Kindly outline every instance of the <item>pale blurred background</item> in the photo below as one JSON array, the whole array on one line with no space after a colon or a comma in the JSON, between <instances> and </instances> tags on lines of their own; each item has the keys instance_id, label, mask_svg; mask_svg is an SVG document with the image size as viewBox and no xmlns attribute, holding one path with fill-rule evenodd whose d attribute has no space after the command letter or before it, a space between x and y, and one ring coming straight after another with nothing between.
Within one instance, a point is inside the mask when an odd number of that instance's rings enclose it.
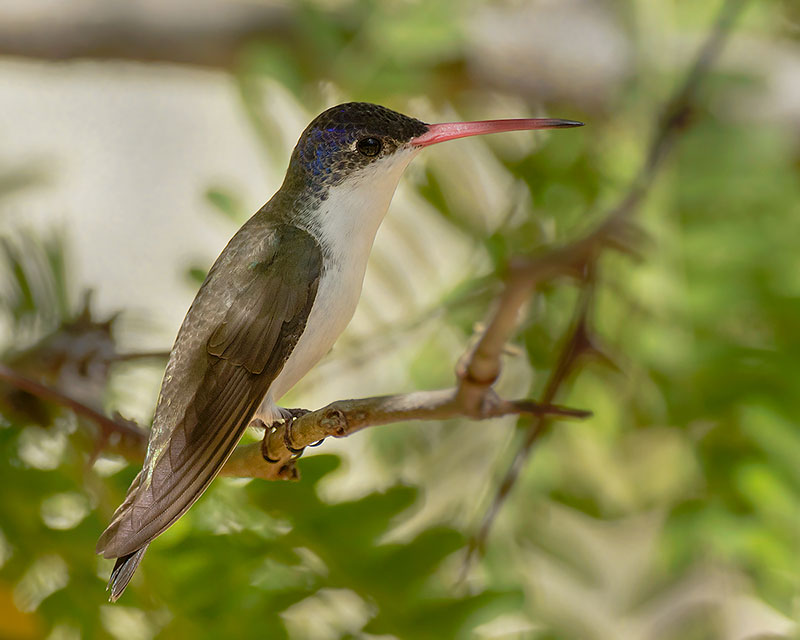
<instances>
[{"instance_id":1,"label":"pale blurred background","mask_svg":"<svg viewBox=\"0 0 800 640\"><path fill-rule=\"evenodd\" d=\"M638 262L611 254L602 264L595 329L618 368L590 365L566 387L558 402L594 410L592 419L553 425L497 520L485 555L459 583L465 538L475 530L521 437L514 420L392 425L326 444L306 454L299 486L220 480L192 512L154 546L121 603L106 606L103 588L110 565L93 557L94 542L137 468L105 454L88 469L92 430L64 411L1 400L0 638L452 638L729 639L797 637L800 608L800 375L800 254L800 8L794 0L749 3L700 90L693 117L636 215L649 235ZM97 407L149 424L165 361L158 357L116 362L117 354L167 351L206 270L240 224L269 198L281 182L292 147L309 119L328 106L348 100L374 101L428 121L548 115L586 121L583 130L515 134L459 141L427 151L410 167L380 232L354 322L326 360L283 401L288 406L319 407L336 399L448 386L475 324L486 318L506 260L576 238L623 196L641 164L661 110L708 33L721 2L673 0L424 0L191 1L5 0L0 7L0 334L5 363ZM499 389L509 396L539 396L575 302L575 288L563 280L540 293L507 361ZM87 289L93 291L89 311L70 331ZM85 329L114 316L113 333Z\"/></svg>"}]
</instances>

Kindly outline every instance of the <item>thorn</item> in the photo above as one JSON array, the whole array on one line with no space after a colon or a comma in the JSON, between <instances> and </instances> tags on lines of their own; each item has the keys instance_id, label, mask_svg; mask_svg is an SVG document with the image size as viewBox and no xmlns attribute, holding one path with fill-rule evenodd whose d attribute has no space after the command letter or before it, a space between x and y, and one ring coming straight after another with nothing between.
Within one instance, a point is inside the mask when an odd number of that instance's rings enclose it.
<instances>
[{"instance_id":1,"label":"thorn","mask_svg":"<svg viewBox=\"0 0 800 640\"><path fill-rule=\"evenodd\" d=\"M105 320L99 323L100 327L110 333L113 329L113 326L122 315L122 311L116 311Z\"/></svg>"},{"instance_id":2,"label":"thorn","mask_svg":"<svg viewBox=\"0 0 800 640\"><path fill-rule=\"evenodd\" d=\"M606 246L629 256L640 262L644 259L641 251L642 245L646 245L651 244L650 236L638 224L634 223L627 219L611 220L608 228L603 235Z\"/></svg>"},{"instance_id":3,"label":"thorn","mask_svg":"<svg viewBox=\"0 0 800 640\"><path fill-rule=\"evenodd\" d=\"M588 357L597 361L610 369L618 373L623 373L622 367L602 348L597 345L596 342L593 342L585 349L584 354Z\"/></svg>"},{"instance_id":4,"label":"thorn","mask_svg":"<svg viewBox=\"0 0 800 640\"><path fill-rule=\"evenodd\" d=\"M78 323L84 322L88 324L91 322L91 303L95 292L89 288L84 290L81 310L75 322Z\"/></svg>"},{"instance_id":5,"label":"thorn","mask_svg":"<svg viewBox=\"0 0 800 640\"><path fill-rule=\"evenodd\" d=\"M572 418L583 419L593 416L592 411L567 407L551 404L541 404L534 401L526 400L518 400L510 403L520 411L534 415Z\"/></svg>"},{"instance_id":6,"label":"thorn","mask_svg":"<svg viewBox=\"0 0 800 640\"><path fill-rule=\"evenodd\" d=\"M583 355L590 353L595 349L593 336L588 328L585 314L579 320L571 339L573 355L571 359L574 360Z\"/></svg>"},{"instance_id":7,"label":"thorn","mask_svg":"<svg viewBox=\"0 0 800 640\"><path fill-rule=\"evenodd\" d=\"M99 436L96 439L93 448L88 457L85 467L85 471L89 471L107 446L111 435L111 431L105 428L101 428Z\"/></svg>"}]
</instances>

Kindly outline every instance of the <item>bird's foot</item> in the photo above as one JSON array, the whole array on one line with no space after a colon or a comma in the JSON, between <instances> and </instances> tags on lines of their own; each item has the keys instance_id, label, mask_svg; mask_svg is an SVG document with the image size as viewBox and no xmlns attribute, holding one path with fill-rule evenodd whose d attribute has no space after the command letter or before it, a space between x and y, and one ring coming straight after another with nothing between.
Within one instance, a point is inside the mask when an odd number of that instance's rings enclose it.
<instances>
[{"instance_id":1,"label":"bird's foot","mask_svg":"<svg viewBox=\"0 0 800 640\"><path fill-rule=\"evenodd\" d=\"M291 408L277 407L278 412L281 414L281 418L287 421L293 420L303 416L310 412L309 410L301 408Z\"/></svg>"},{"instance_id":2,"label":"bird's foot","mask_svg":"<svg viewBox=\"0 0 800 640\"><path fill-rule=\"evenodd\" d=\"M281 426L285 427L283 433L284 446L298 459L306 447L298 448L294 446L294 439L292 433L292 428L295 420L309 412L309 410L298 408L290 408L276 407L281 417L274 421L269 425L259 418L255 418L251 423L252 426L264 429L264 436L261 443L261 450L262 456L267 462L275 464L281 461L272 457L269 451L269 444L270 436ZM308 446L317 446L321 441Z\"/></svg>"},{"instance_id":3,"label":"bird's foot","mask_svg":"<svg viewBox=\"0 0 800 640\"><path fill-rule=\"evenodd\" d=\"M280 423L280 421L276 421L269 425L261 418L256 417L251 420L249 426L254 428L263 429L264 433L261 442L260 450L264 460L272 464L277 464L280 460L272 458L269 453L269 440L271 435Z\"/></svg>"},{"instance_id":4,"label":"bird's foot","mask_svg":"<svg viewBox=\"0 0 800 640\"><path fill-rule=\"evenodd\" d=\"M269 428L261 419L257 419L251 422L251 426L256 426L264 429L264 434L261 443L260 448L262 456L267 463L276 464L281 461L271 457L269 451L269 439L274 430L274 426Z\"/></svg>"},{"instance_id":5,"label":"bird's foot","mask_svg":"<svg viewBox=\"0 0 800 640\"><path fill-rule=\"evenodd\" d=\"M294 442L292 434L292 428L295 420L309 412L308 410L299 408L287 408L279 407L278 409L282 416L282 420L285 424L284 435L283 433L284 444L287 449L298 458L303 452L306 447L298 448L294 447Z\"/></svg>"}]
</instances>

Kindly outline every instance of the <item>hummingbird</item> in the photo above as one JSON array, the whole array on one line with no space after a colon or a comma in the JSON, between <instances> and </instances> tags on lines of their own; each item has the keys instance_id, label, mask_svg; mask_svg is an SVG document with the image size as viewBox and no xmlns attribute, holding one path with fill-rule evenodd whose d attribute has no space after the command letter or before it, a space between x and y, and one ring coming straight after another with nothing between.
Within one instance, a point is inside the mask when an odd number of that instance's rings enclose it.
<instances>
[{"instance_id":1,"label":"hummingbird","mask_svg":"<svg viewBox=\"0 0 800 640\"><path fill-rule=\"evenodd\" d=\"M116 561L108 582L109 599L116 602L131 579L150 543L180 518L194 504L217 475L250 423L269 425L291 417L292 413L276 404L331 348L351 319L358 302L373 241L406 166L425 147L448 140L498 132L576 127L584 124L573 120L534 118L428 124L379 105L351 101L328 109L308 124L293 151L283 183L275 195L239 229L216 260L186 314L169 357L157 403L143 467L97 543L96 552Z\"/></svg>"}]
</instances>

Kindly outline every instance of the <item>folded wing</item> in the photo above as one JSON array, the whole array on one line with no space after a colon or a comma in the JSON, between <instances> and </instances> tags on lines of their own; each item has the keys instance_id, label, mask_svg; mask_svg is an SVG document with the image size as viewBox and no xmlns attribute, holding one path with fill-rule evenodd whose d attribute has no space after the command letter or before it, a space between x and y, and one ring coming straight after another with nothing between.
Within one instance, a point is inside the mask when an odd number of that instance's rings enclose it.
<instances>
[{"instance_id":1,"label":"folded wing","mask_svg":"<svg viewBox=\"0 0 800 640\"><path fill-rule=\"evenodd\" d=\"M255 256L237 256L233 270L213 268L180 331L195 332L203 337L190 369L195 373L184 377L195 381L194 392L168 433L152 436L145 467L98 543L97 551L107 557L122 557L137 552L170 526L196 501L219 471L233 450L256 410L294 348L305 327L316 293L322 269L322 256L318 244L307 232L292 226L278 226L271 239ZM228 297L231 305L208 327L204 327L201 312L208 296ZM168 385L181 385L168 365L158 411L169 411Z\"/></svg>"}]
</instances>

